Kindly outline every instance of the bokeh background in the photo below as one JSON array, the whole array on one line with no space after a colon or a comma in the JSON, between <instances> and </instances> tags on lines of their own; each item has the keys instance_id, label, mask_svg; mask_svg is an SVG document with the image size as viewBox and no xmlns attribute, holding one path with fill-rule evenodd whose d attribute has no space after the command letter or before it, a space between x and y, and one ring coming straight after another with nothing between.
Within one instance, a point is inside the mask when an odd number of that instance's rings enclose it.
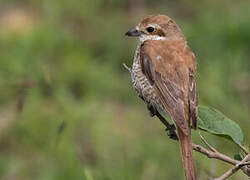
<instances>
[{"instance_id":1,"label":"bokeh background","mask_svg":"<svg viewBox=\"0 0 250 180\"><path fill-rule=\"evenodd\" d=\"M124 33L136 24L144 17L150 14L167 14L175 20L183 30L191 47L197 56L198 68L197 77L200 104L207 105L217 108L240 125L245 135L245 142L249 144L250 91L250 1L242 0L199 0L161 0L155 1L143 0L0 0L0 179L7 180L67 180L71 179L102 180L143 180L184 179L178 144L168 138L163 126L156 118L150 118L145 106L132 89L128 72L122 66L122 62L131 65L137 40L125 37ZM230 168L231 166L195 153L196 166L200 179L207 179L218 176ZM238 152L238 147L229 141L203 132L208 141L222 152L231 156ZM239 172L230 179L237 180L247 180L243 173ZM195 143L201 144L197 132L193 132Z\"/></svg>"}]
</instances>

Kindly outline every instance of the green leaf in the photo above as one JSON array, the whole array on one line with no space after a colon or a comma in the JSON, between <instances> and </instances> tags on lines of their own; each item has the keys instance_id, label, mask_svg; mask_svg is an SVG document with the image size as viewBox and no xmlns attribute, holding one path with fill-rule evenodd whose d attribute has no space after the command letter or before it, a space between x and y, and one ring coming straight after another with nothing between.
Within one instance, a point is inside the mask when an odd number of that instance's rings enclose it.
<instances>
[{"instance_id":1,"label":"green leaf","mask_svg":"<svg viewBox=\"0 0 250 180\"><path fill-rule=\"evenodd\" d=\"M198 110L199 114L199 118L198 125L199 128L208 132L214 134L229 138L230 139L237 143L240 143L240 145L243 141L244 136L241 129L239 125L232 120L227 117L223 114L217 110L213 108L204 106L199 106Z\"/></svg>"}]
</instances>

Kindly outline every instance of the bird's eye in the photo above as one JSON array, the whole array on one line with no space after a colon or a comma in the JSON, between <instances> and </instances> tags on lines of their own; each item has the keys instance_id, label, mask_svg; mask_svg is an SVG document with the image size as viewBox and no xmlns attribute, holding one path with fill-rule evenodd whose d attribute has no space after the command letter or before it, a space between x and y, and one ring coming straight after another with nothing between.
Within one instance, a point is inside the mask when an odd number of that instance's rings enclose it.
<instances>
[{"instance_id":1,"label":"bird's eye","mask_svg":"<svg viewBox=\"0 0 250 180\"><path fill-rule=\"evenodd\" d=\"M152 27L148 27L146 30L150 33L154 31L154 28Z\"/></svg>"}]
</instances>

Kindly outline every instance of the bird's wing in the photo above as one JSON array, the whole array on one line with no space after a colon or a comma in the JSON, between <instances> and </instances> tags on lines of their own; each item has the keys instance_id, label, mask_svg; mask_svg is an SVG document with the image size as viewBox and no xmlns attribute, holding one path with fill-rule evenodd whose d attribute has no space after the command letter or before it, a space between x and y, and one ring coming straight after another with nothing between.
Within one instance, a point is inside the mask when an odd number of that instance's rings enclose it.
<instances>
[{"instance_id":1,"label":"bird's wing","mask_svg":"<svg viewBox=\"0 0 250 180\"><path fill-rule=\"evenodd\" d=\"M156 91L156 92L160 98L161 104L167 112L168 112L175 123L187 136L190 131L190 111L197 111L197 105L195 101L196 97L196 91L195 84L193 76L190 76L190 72L192 71L194 75L196 65L195 62L195 58L192 52L188 47L185 42L181 42L149 41L145 41L142 45L140 51L140 62L142 67L142 71ZM188 103L192 102L192 108Z\"/></svg>"},{"instance_id":2,"label":"bird's wing","mask_svg":"<svg viewBox=\"0 0 250 180\"><path fill-rule=\"evenodd\" d=\"M189 72L189 83L190 81L189 90L189 108L190 116L192 123L192 127L195 129L197 129L198 123L198 95L196 85L194 71L190 69Z\"/></svg>"}]
</instances>

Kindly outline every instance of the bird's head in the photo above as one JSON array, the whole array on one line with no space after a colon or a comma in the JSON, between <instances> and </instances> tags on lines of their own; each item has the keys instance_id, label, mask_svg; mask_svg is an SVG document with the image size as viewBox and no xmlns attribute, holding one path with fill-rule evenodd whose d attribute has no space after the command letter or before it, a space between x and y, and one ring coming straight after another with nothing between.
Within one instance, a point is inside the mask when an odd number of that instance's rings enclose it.
<instances>
[{"instance_id":1,"label":"bird's head","mask_svg":"<svg viewBox=\"0 0 250 180\"><path fill-rule=\"evenodd\" d=\"M140 41L143 42L147 40L172 40L185 39L185 38L182 32L178 26L172 19L165 15L152 15L142 20L136 27L129 30L125 35L133 37L139 37Z\"/></svg>"}]
</instances>

